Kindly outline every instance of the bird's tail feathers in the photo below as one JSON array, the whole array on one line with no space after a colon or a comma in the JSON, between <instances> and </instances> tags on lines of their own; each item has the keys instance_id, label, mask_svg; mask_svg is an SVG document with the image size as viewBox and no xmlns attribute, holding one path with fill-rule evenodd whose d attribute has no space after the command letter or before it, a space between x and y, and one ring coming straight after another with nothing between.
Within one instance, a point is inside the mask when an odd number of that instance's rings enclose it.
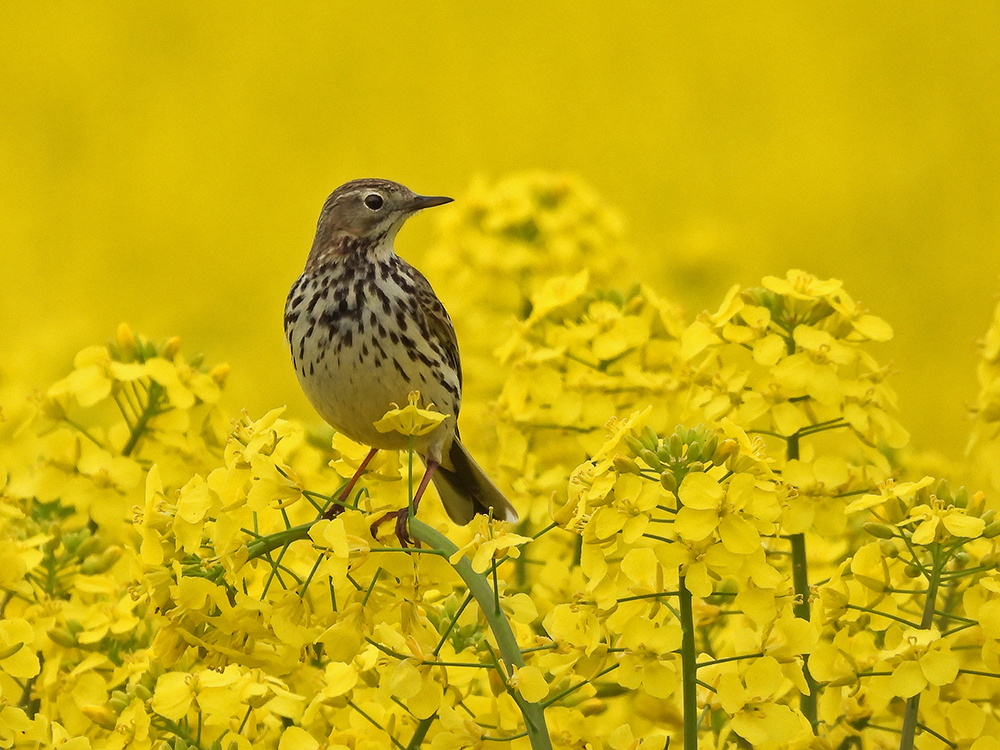
<instances>
[{"instance_id":1,"label":"bird's tail feathers","mask_svg":"<svg viewBox=\"0 0 1000 750\"><path fill-rule=\"evenodd\" d=\"M440 465L431 477L449 517L455 522L462 525L468 524L476 514L491 514L494 518L514 522L518 520L518 513L509 501L483 471L456 435L447 456L451 468Z\"/></svg>"}]
</instances>

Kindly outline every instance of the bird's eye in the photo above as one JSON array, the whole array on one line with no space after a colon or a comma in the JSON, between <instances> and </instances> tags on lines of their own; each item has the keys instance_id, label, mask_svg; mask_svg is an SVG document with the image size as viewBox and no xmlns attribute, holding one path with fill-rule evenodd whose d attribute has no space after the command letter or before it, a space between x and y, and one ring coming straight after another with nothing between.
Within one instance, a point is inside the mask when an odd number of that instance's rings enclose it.
<instances>
[{"instance_id":1,"label":"bird's eye","mask_svg":"<svg viewBox=\"0 0 1000 750\"><path fill-rule=\"evenodd\" d=\"M384 200L379 194L371 194L366 196L364 200L365 205L370 209L374 211L379 209L383 206Z\"/></svg>"}]
</instances>

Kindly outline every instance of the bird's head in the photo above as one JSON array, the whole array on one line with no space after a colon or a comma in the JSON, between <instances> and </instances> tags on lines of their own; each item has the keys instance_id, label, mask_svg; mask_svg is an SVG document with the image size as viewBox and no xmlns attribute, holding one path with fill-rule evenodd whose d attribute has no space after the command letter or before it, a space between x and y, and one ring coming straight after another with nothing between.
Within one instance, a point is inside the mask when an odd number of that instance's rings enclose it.
<instances>
[{"instance_id":1,"label":"bird's head","mask_svg":"<svg viewBox=\"0 0 1000 750\"><path fill-rule=\"evenodd\" d=\"M391 248L392 240L407 218L422 209L451 202L451 197L418 195L401 184L381 179L358 179L339 186L326 200L318 221L312 253L349 253L364 249L373 251L381 247Z\"/></svg>"}]
</instances>

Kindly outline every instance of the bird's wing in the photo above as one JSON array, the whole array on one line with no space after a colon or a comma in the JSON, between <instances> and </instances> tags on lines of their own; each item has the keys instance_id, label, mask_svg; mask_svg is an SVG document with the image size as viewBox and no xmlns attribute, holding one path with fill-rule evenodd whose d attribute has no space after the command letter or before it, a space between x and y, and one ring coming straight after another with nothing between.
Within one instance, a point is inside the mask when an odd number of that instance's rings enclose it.
<instances>
[{"instance_id":1,"label":"bird's wing","mask_svg":"<svg viewBox=\"0 0 1000 750\"><path fill-rule=\"evenodd\" d=\"M417 269L411 267L414 281L414 291L419 309L423 314L427 327L428 335L441 351L447 362L457 372L459 389L462 385L462 374L460 356L457 339L452 322L445 308L428 281Z\"/></svg>"}]
</instances>

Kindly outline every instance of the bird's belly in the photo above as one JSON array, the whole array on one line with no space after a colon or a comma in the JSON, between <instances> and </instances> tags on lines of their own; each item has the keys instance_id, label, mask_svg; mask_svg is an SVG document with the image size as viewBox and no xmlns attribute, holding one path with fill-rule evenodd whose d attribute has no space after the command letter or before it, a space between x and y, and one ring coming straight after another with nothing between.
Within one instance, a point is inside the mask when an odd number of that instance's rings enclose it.
<instances>
[{"instance_id":1,"label":"bird's belly","mask_svg":"<svg viewBox=\"0 0 1000 750\"><path fill-rule=\"evenodd\" d=\"M395 432L381 433L373 426L393 405L406 406L409 392L419 390L423 406L433 402L435 410L450 416L436 431L417 439L417 448L423 453L427 443L441 443L454 428L459 403L430 368L424 366L404 348L382 337L372 336L363 325L341 325L335 332L290 332L289 340L298 379L308 399L323 419L356 442L382 449L404 449L408 444L408 437Z\"/></svg>"}]
</instances>

